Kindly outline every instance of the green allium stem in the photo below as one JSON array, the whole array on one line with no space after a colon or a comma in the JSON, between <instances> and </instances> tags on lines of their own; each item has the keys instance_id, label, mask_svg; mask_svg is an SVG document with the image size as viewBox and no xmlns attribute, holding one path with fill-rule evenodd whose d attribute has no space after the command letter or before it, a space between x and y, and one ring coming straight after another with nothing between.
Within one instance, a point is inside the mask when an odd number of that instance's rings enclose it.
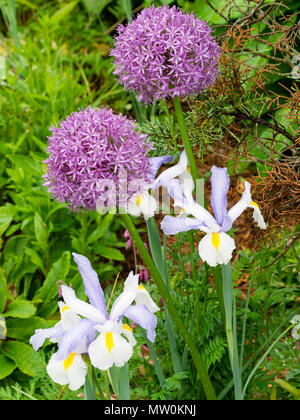
<instances>
[{"instance_id":1,"label":"green allium stem","mask_svg":"<svg viewBox=\"0 0 300 420\"><path fill-rule=\"evenodd\" d=\"M192 149L186 125L184 120L184 116L182 108L180 103L178 97L174 97L173 102L176 116L180 129L184 146L188 159L189 165L191 170L191 174L193 178L196 187L196 181L200 178L195 158Z\"/></svg>"},{"instance_id":2,"label":"green allium stem","mask_svg":"<svg viewBox=\"0 0 300 420\"><path fill-rule=\"evenodd\" d=\"M176 153L178 150L178 148L173 124L172 117L170 113L168 105L166 100L161 100L161 104L163 108L168 119L169 124L174 146Z\"/></svg>"}]
</instances>

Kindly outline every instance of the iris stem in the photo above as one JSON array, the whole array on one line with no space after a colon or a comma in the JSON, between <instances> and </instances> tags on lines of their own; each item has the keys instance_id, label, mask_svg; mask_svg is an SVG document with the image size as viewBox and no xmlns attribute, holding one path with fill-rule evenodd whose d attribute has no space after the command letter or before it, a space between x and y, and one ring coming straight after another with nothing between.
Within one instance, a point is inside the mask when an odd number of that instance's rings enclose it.
<instances>
[{"instance_id":1,"label":"iris stem","mask_svg":"<svg viewBox=\"0 0 300 420\"><path fill-rule=\"evenodd\" d=\"M189 231L191 232L188 232L188 238L190 246L190 251L193 256L193 258L196 251L194 241L194 236L193 231ZM194 261L194 257L192 260L192 277L195 284L196 286L197 278L197 269L195 259Z\"/></svg>"},{"instance_id":2,"label":"iris stem","mask_svg":"<svg viewBox=\"0 0 300 420\"><path fill-rule=\"evenodd\" d=\"M220 265L215 266L217 267L213 267L213 276L217 294L220 307L221 315L224 327L224 330L226 330L226 318L224 302L223 291L223 282L222 271Z\"/></svg>"},{"instance_id":3,"label":"iris stem","mask_svg":"<svg viewBox=\"0 0 300 420\"><path fill-rule=\"evenodd\" d=\"M212 384L205 365L202 359L197 347L191 338L186 327L179 316L177 308L174 305L169 294L163 279L156 267L132 221L131 217L127 214L121 214L120 217L128 230L139 251L140 255L148 269L156 285L161 296L173 319L175 326L184 339L188 347L198 373L200 381L207 399L210 400L216 400L216 395Z\"/></svg>"},{"instance_id":4,"label":"iris stem","mask_svg":"<svg viewBox=\"0 0 300 420\"><path fill-rule=\"evenodd\" d=\"M105 398L106 400L110 400L110 396L109 385L107 375L107 371L105 371L103 372L104 376L105 390L105 395L106 393Z\"/></svg>"}]
</instances>

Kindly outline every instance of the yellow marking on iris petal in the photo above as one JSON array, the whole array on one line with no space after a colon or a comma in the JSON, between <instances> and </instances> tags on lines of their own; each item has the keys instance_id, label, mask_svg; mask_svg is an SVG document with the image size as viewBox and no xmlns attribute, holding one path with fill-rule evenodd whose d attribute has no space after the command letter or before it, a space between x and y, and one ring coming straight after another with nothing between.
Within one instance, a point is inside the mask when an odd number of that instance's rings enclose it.
<instances>
[{"instance_id":1,"label":"yellow marking on iris petal","mask_svg":"<svg viewBox=\"0 0 300 420\"><path fill-rule=\"evenodd\" d=\"M70 309L66 304L62 309L61 311L62 313L67 310Z\"/></svg>"},{"instance_id":2,"label":"yellow marking on iris petal","mask_svg":"<svg viewBox=\"0 0 300 420\"><path fill-rule=\"evenodd\" d=\"M144 286L140 285L138 287L139 290L146 290Z\"/></svg>"},{"instance_id":3,"label":"yellow marking on iris petal","mask_svg":"<svg viewBox=\"0 0 300 420\"><path fill-rule=\"evenodd\" d=\"M142 196L140 193L139 196L135 199L137 206L140 206L142 200Z\"/></svg>"},{"instance_id":4,"label":"yellow marking on iris petal","mask_svg":"<svg viewBox=\"0 0 300 420\"><path fill-rule=\"evenodd\" d=\"M191 170L189 166L187 166L186 170L190 173L191 173Z\"/></svg>"},{"instance_id":5,"label":"yellow marking on iris petal","mask_svg":"<svg viewBox=\"0 0 300 420\"><path fill-rule=\"evenodd\" d=\"M108 350L109 354L110 354L112 349L114 346L113 336L112 332L107 332L105 335L105 344Z\"/></svg>"},{"instance_id":6,"label":"yellow marking on iris petal","mask_svg":"<svg viewBox=\"0 0 300 420\"><path fill-rule=\"evenodd\" d=\"M127 324L123 324L123 329L127 330L131 332L132 332L132 328Z\"/></svg>"},{"instance_id":7,"label":"yellow marking on iris petal","mask_svg":"<svg viewBox=\"0 0 300 420\"><path fill-rule=\"evenodd\" d=\"M250 204L258 208L259 208L258 204L256 202L252 201L251 200Z\"/></svg>"},{"instance_id":8,"label":"yellow marking on iris petal","mask_svg":"<svg viewBox=\"0 0 300 420\"><path fill-rule=\"evenodd\" d=\"M73 364L74 359L76 355L76 353L70 353L70 354L67 359L64 360L63 364L65 371Z\"/></svg>"},{"instance_id":9,"label":"yellow marking on iris petal","mask_svg":"<svg viewBox=\"0 0 300 420\"><path fill-rule=\"evenodd\" d=\"M217 251L220 245L220 237L218 232L214 232L213 234L212 232L212 243L214 247L215 247Z\"/></svg>"},{"instance_id":10,"label":"yellow marking on iris petal","mask_svg":"<svg viewBox=\"0 0 300 420\"><path fill-rule=\"evenodd\" d=\"M181 213L185 212L185 210L183 209L181 209L180 212Z\"/></svg>"}]
</instances>

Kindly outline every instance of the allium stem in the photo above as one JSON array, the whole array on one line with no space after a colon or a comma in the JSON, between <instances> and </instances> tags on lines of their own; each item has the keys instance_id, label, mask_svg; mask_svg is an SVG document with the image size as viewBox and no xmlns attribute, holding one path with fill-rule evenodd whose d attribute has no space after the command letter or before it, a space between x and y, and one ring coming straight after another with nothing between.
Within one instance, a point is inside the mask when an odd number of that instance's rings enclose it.
<instances>
[{"instance_id":1,"label":"allium stem","mask_svg":"<svg viewBox=\"0 0 300 420\"><path fill-rule=\"evenodd\" d=\"M176 140L173 123L171 114L170 113L168 105L166 100L165 99L160 101L163 108L168 119L169 124L174 146L176 153L178 150L177 142Z\"/></svg>"},{"instance_id":2,"label":"allium stem","mask_svg":"<svg viewBox=\"0 0 300 420\"><path fill-rule=\"evenodd\" d=\"M165 284L150 255L145 247L143 242L132 221L131 217L127 214L121 214L120 216L129 232L131 237L135 243L137 248L144 263L147 267L156 285L161 296L173 319L175 326L186 342L195 365L205 394L208 400L216 400L216 395L212 384L205 365L197 348L190 336L186 327L179 316L177 308L174 306Z\"/></svg>"},{"instance_id":3,"label":"allium stem","mask_svg":"<svg viewBox=\"0 0 300 420\"><path fill-rule=\"evenodd\" d=\"M184 146L188 159L189 165L191 170L191 174L193 178L196 187L196 181L200 178L195 158L192 149L191 143L188 134L187 128L184 120L184 116L182 108L178 97L174 97L173 102L176 116L180 129Z\"/></svg>"}]
</instances>

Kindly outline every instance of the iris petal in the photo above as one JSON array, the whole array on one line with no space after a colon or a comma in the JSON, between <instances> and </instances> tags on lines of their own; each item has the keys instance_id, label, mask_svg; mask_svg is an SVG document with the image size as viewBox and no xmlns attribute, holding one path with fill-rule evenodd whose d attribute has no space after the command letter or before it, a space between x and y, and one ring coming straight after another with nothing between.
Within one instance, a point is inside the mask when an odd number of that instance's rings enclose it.
<instances>
[{"instance_id":1,"label":"iris petal","mask_svg":"<svg viewBox=\"0 0 300 420\"><path fill-rule=\"evenodd\" d=\"M107 319L108 317L105 300L104 294L99 281L98 276L94 269L93 269L89 260L84 256L73 252L72 254L80 272L85 288L86 295L87 295L91 304L102 312L103 316Z\"/></svg>"},{"instance_id":2,"label":"iris petal","mask_svg":"<svg viewBox=\"0 0 300 420\"><path fill-rule=\"evenodd\" d=\"M136 305L134 306L129 306L125 312L124 315L131 320L139 325L143 328L147 330L147 338L152 342L154 342L155 338L155 329L157 324L157 320L155 315L151 312L149 311L145 305Z\"/></svg>"},{"instance_id":3,"label":"iris petal","mask_svg":"<svg viewBox=\"0 0 300 420\"><path fill-rule=\"evenodd\" d=\"M184 217L186 218L179 218L170 216L166 215L168 216L165 216L161 223L161 228L166 235L172 235L176 234L180 232L185 232L191 230L196 230L200 229L201 230L205 229L205 227L199 220L192 218Z\"/></svg>"},{"instance_id":4,"label":"iris petal","mask_svg":"<svg viewBox=\"0 0 300 420\"><path fill-rule=\"evenodd\" d=\"M229 189L230 183L229 174L228 176L227 168L219 168L214 165L211 169L212 175L210 179L211 183L211 203L217 223L222 226L224 221L227 214L227 194Z\"/></svg>"}]
</instances>

